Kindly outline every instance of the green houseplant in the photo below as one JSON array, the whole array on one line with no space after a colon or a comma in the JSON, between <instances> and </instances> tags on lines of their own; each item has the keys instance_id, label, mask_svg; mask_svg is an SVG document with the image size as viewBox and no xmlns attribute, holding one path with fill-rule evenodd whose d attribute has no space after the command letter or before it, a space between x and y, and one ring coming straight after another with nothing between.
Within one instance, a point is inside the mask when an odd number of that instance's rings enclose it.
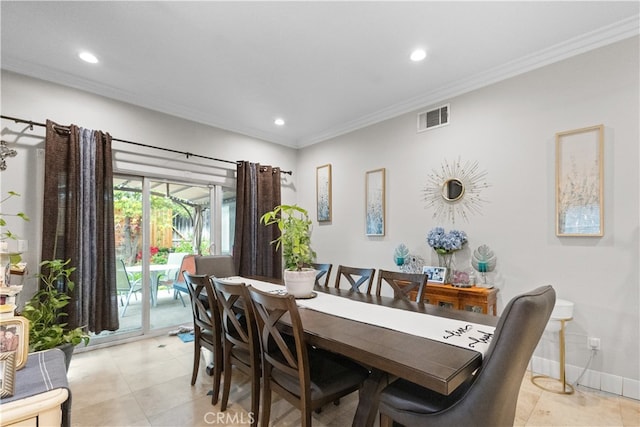
<instances>
[{"instance_id":1,"label":"green houseplant","mask_svg":"<svg viewBox=\"0 0 640 427\"><path fill-rule=\"evenodd\" d=\"M308 267L314 260L316 256L310 245L311 221L306 210L296 205L278 205L271 211L265 213L260 220L266 227L275 223L282 234L271 243L276 245L276 249L282 247L283 257L285 265L284 278L287 292L298 298L310 297L315 281L315 270Z\"/></svg>"},{"instance_id":2,"label":"green houseplant","mask_svg":"<svg viewBox=\"0 0 640 427\"><path fill-rule=\"evenodd\" d=\"M39 351L61 346L67 357L67 367L74 347L82 342L87 345L90 339L88 334L80 327L69 329L63 319L67 315L62 309L69 304L71 298L69 294L73 289L75 284L70 280L71 273L75 271L75 267L69 267L70 259L65 261L56 259L40 262L41 272L35 276L45 285L26 303L21 315L29 320L29 352ZM63 288L66 283L66 292Z\"/></svg>"},{"instance_id":3,"label":"green houseplant","mask_svg":"<svg viewBox=\"0 0 640 427\"><path fill-rule=\"evenodd\" d=\"M24 212L12 213L0 212L0 228L8 226L7 225L6 217L17 217L21 218L25 221L29 221L28 217ZM16 264L20 262L21 258L19 253L5 253L4 243L0 247L0 259L2 259L2 263L4 266L4 257L8 255L10 264ZM8 229L5 229L0 232L0 242L3 242L9 239L14 240L18 239L18 237ZM20 196L20 194L14 191L8 191L6 196L0 199L0 205L2 204L11 198Z\"/></svg>"}]
</instances>

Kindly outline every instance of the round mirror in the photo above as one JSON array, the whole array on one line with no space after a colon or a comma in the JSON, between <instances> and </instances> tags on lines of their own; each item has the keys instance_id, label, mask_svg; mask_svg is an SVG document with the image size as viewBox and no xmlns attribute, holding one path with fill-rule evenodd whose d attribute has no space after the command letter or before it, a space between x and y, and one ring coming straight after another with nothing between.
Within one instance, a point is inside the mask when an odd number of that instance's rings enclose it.
<instances>
[{"instance_id":1,"label":"round mirror","mask_svg":"<svg viewBox=\"0 0 640 427\"><path fill-rule=\"evenodd\" d=\"M444 199L451 202L456 201L462 198L464 194L465 189L463 183L458 179L453 178L445 181L442 188L442 195Z\"/></svg>"}]
</instances>

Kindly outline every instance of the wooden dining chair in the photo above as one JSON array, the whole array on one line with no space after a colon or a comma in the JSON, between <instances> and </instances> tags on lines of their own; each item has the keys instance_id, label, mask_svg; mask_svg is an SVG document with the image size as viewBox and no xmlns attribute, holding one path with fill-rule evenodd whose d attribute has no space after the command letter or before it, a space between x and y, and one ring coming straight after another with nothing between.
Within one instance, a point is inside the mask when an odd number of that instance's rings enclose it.
<instances>
[{"instance_id":1,"label":"wooden dining chair","mask_svg":"<svg viewBox=\"0 0 640 427\"><path fill-rule=\"evenodd\" d=\"M523 377L530 359L544 331L555 303L555 290L550 286L545 286L515 297L506 306L499 320L481 366L473 376L447 396L442 395L402 379L395 381L381 392L379 399L380 427L390 427L397 423L407 426L512 426L514 421L518 396Z\"/></svg>"},{"instance_id":2,"label":"wooden dining chair","mask_svg":"<svg viewBox=\"0 0 640 427\"><path fill-rule=\"evenodd\" d=\"M415 290L417 298L413 301L422 301L428 277L427 273L411 273L383 270L379 270L378 273L376 289L376 295L380 297L382 288L384 285L388 285L393 291L393 297L396 299L405 299L410 300L410 293Z\"/></svg>"},{"instance_id":3,"label":"wooden dining chair","mask_svg":"<svg viewBox=\"0 0 640 427\"><path fill-rule=\"evenodd\" d=\"M261 373L259 340L249 294L244 283L229 283L220 279L212 278L214 288L222 319L221 323L224 334L224 376L221 406L221 411L226 411L231 383L232 365L249 376L251 381L251 408L250 412L253 416L251 426L257 426L260 394L260 383Z\"/></svg>"},{"instance_id":4,"label":"wooden dining chair","mask_svg":"<svg viewBox=\"0 0 640 427\"><path fill-rule=\"evenodd\" d=\"M341 265L339 265L335 282L335 288L340 288L340 285L343 278L350 284L350 290L357 292L362 292L361 287L362 285L366 285L366 293L371 294L375 271L373 268L358 268Z\"/></svg>"},{"instance_id":5,"label":"wooden dining chair","mask_svg":"<svg viewBox=\"0 0 640 427\"><path fill-rule=\"evenodd\" d=\"M330 402L335 402L341 397L358 390L368 375L368 371L353 361L329 352L308 346L306 342L303 328L294 297L290 295L279 295L261 291L250 286L248 290L251 297L259 334L262 356L263 401L262 401L261 426L267 427L270 421L271 395L273 390L301 411L301 426L311 426L311 416L313 411ZM278 321L287 313L291 323L291 335L284 334L279 328Z\"/></svg>"},{"instance_id":6,"label":"wooden dining chair","mask_svg":"<svg viewBox=\"0 0 640 427\"><path fill-rule=\"evenodd\" d=\"M332 264L311 263L311 267L314 268L317 272L315 280L315 285L319 287L328 287L329 283L330 274L332 269Z\"/></svg>"},{"instance_id":7,"label":"wooden dining chair","mask_svg":"<svg viewBox=\"0 0 640 427\"><path fill-rule=\"evenodd\" d=\"M212 283L207 275L197 275L182 271L189 294L193 313L194 333L194 355L191 385L195 384L197 377L201 355L201 348L204 347L213 353L213 382L212 405L216 404L218 400L221 378L223 360L221 330L221 318Z\"/></svg>"}]
</instances>

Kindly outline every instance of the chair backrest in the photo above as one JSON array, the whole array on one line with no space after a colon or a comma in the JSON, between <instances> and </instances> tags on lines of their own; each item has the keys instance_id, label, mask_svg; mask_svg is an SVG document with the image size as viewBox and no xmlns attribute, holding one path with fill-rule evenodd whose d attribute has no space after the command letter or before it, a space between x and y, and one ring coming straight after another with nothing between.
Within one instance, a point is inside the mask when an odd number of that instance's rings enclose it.
<instances>
[{"instance_id":1,"label":"chair backrest","mask_svg":"<svg viewBox=\"0 0 640 427\"><path fill-rule=\"evenodd\" d=\"M182 273L184 275L186 286L189 292L193 316L194 327L211 331L219 330L220 326L220 317L218 305L215 298L215 292L208 275L199 275L191 274L184 270Z\"/></svg>"},{"instance_id":2,"label":"chair backrest","mask_svg":"<svg viewBox=\"0 0 640 427\"><path fill-rule=\"evenodd\" d=\"M169 253L167 259L167 265L177 265L178 267L167 271L167 275L168 279L173 280L177 280L179 274L181 270L180 268L183 258L189 253L181 252L177 252L173 253Z\"/></svg>"},{"instance_id":3,"label":"chair backrest","mask_svg":"<svg viewBox=\"0 0 640 427\"><path fill-rule=\"evenodd\" d=\"M195 261L195 268L196 274L204 274L221 278L235 276L237 275L232 255L209 255L207 256L196 256Z\"/></svg>"},{"instance_id":4,"label":"chair backrest","mask_svg":"<svg viewBox=\"0 0 640 427\"><path fill-rule=\"evenodd\" d=\"M116 286L118 292L128 292L131 287L131 281L129 275L126 270L126 267L123 259L119 259L116 264Z\"/></svg>"},{"instance_id":5,"label":"chair backrest","mask_svg":"<svg viewBox=\"0 0 640 427\"><path fill-rule=\"evenodd\" d=\"M372 289L373 279L374 279L375 269L371 268L358 268L341 265L339 265L335 282L335 288L340 288L340 284L343 277L345 278L350 285L350 290L357 292L362 292L360 287L364 284L366 284L366 293L370 294Z\"/></svg>"},{"instance_id":6,"label":"chair backrest","mask_svg":"<svg viewBox=\"0 0 640 427\"><path fill-rule=\"evenodd\" d=\"M273 368L299 382L301 393L300 400L309 403L311 399L310 382L310 371L302 324L293 295L281 295L264 292L252 287L247 286L252 301L262 353L263 376L270 376ZM292 335L295 342L295 346L288 345L288 341L277 325L279 319L287 313L289 314L292 327Z\"/></svg>"},{"instance_id":7,"label":"chair backrest","mask_svg":"<svg viewBox=\"0 0 640 427\"><path fill-rule=\"evenodd\" d=\"M187 272L191 274L196 274L195 260L196 256L192 254L187 254L182 258L181 265L179 272L177 276L176 281L182 283L186 282L183 272Z\"/></svg>"},{"instance_id":8,"label":"chair backrest","mask_svg":"<svg viewBox=\"0 0 640 427\"><path fill-rule=\"evenodd\" d=\"M543 333L555 304L556 295L552 286L544 286L515 297L507 304L498 322L489 348L482 364L473 381L457 404L451 407L444 413L441 425L465 425L472 418L479 425L513 425L520 387L530 359Z\"/></svg>"},{"instance_id":9,"label":"chair backrest","mask_svg":"<svg viewBox=\"0 0 640 427\"><path fill-rule=\"evenodd\" d=\"M260 351L258 337L255 328L256 326L253 311L251 308L251 299L245 283L234 283L226 282L220 279L212 278L216 298L222 317L221 325L226 339L232 343L234 348L238 348L248 352L252 361L256 360ZM244 319L237 317L238 310L241 310L244 315Z\"/></svg>"},{"instance_id":10,"label":"chair backrest","mask_svg":"<svg viewBox=\"0 0 640 427\"><path fill-rule=\"evenodd\" d=\"M332 264L311 263L311 267L315 269L317 272L315 280L315 285L321 287L327 287L329 283L330 274L332 269Z\"/></svg>"},{"instance_id":11,"label":"chair backrest","mask_svg":"<svg viewBox=\"0 0 640 427\"><path fill-rule=\"evenodd\" d=\"M409 300L409 294L412 290L417 292L417 301L422 301L425 288L428 278L427 273L409 273L383 270L379 270L376 289L376 295L380 296L383 285L387 285L392 288L395 299L405 299Z\"/></svg>"}]
</instances>

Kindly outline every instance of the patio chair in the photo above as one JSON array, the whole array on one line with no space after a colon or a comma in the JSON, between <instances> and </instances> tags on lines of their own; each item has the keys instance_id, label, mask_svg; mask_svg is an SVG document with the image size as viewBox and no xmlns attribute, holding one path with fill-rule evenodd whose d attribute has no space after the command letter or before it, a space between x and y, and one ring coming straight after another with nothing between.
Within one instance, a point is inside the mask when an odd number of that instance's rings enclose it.
<instances>
[{"instance_id":1,"label":"patio chair","mask_svg":"<svg viewBox=\"0 0 640 427\"><path fill-rule=\"evenodd\" d=\"M136 293L142 292L142 286L141 279L134 279L132 275L126 271L125 261L121 259L116 262L116 277L117 293L120 299L120 303L123 309L121 316L124 317L132 295L137 299Z\"/></svg>"}]
</instances>

